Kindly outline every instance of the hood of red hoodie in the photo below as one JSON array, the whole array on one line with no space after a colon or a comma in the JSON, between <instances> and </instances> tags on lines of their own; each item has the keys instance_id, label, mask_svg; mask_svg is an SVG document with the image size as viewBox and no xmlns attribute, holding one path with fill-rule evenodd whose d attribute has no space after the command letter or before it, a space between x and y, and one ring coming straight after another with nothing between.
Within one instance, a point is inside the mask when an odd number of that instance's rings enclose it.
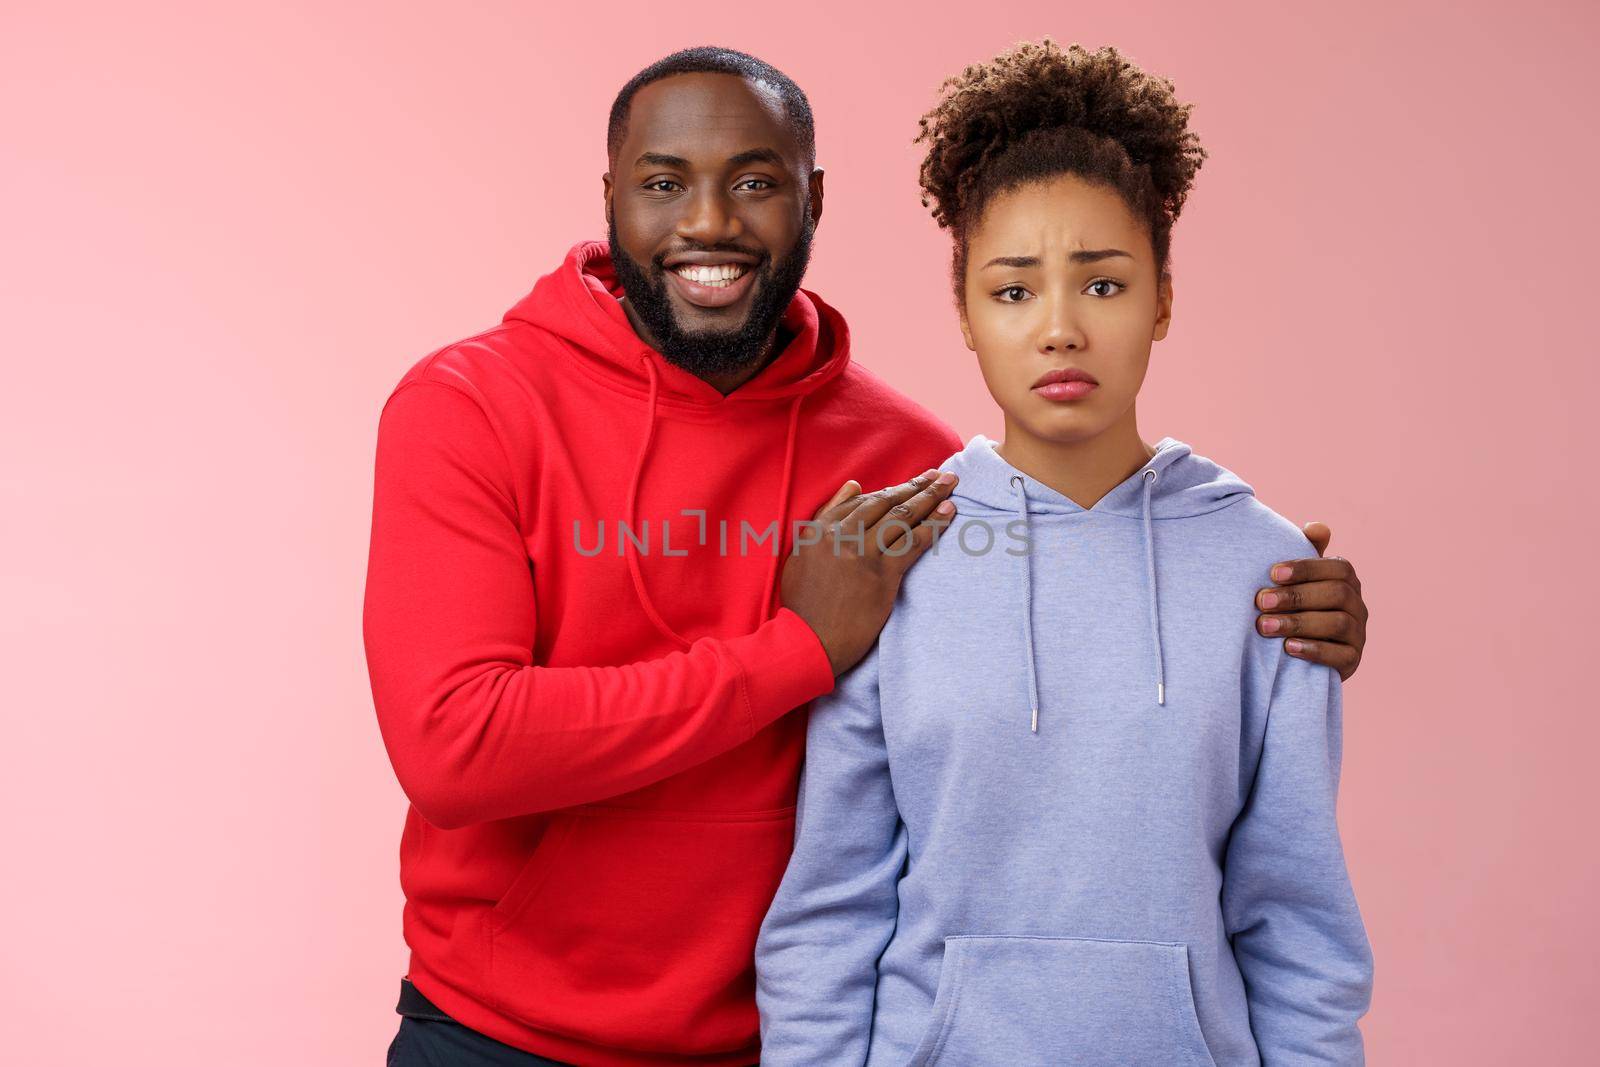
<instances>
[{"instance_id":1,"label":"hood of red hoodie","mask_svg":"<svg viewBox=\"0 0 1600 1067\"><path fill-rule=\"evenodd\" d=\"M842 316L810 291L798 290L781 319L793 336L782 352L752 379L728 395L672 363L638 337L617 299L624 294L615 276L606 241L583 241L572 247L560 267L539 279L530 293L505 314L504 322L522 321L558 337L578 354L581 365L610 387L645 399L645 413L623 507L623 520L631 531L638 528L639 497L654 441L659 409L677 407L727 410L727 405L762 402L787 405L786 429L777 494L770 512L782 531L793 476L800 411L808 395L844 372L849 362L848 329ZM643 610L657 630L682 649L692 642L668 623L651 596L639 553L631 538L622 538L627 566ZM777 611L781 552L774 552L768 567L756 625Z\"/></svg>"},{"instance_id":2,"label":"hood of red hoodie","mask_svg":"<svg viewBox=\"0 0 1600 1067\"><path fill-rule=\"evenodd\" d=\"M644 395L649 391L650 372L643 364L652 363L659 403L701 406L792 398L810 393L844 372L850 360L848 327L843 317L814 293L800 288L781 319L792 338L783 351L753 378L725 396L707 382L672 363L643 341L635 332L619 301L623 293L612 265L607 242L590 240L573 245L559 268L539 278L531 291L504 314L503 321L523 321L555 334L589 358L589 367L622 391Z\"/></svg>"}]
</instances>

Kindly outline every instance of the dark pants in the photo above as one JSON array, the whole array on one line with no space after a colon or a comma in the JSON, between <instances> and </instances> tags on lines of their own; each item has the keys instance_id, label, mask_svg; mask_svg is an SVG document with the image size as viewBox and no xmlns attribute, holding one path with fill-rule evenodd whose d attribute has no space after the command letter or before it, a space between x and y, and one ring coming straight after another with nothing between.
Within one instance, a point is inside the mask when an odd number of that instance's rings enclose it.
<instances>
[{"instance_id":1,"label":"dark pants","mask_svg":"<svg viewBox=\"0 0 1600 1067\"><path fill-rule=\"evenodd\" d=\"M400 999L396 1009L402 1016L398 1032L388 1048L386 1067L573 1067L567 1064L520 1050L480 1033L454 1021L429 1001L407 979L403 979Z\"/></svg>"},{"instance_id":2,"label":"dark pants","mask_svg":"<svg viewBox=\"0 0 1600 1067\"><path fill-rule=\"evenodd\" d=\"M385 1067L573 1067L575 1066L519 1050L457 1023L431 1002L407 979L403 978L397 1012L403 1016L399 1029L388 1050Z\"/></svg>"}]
</instances>

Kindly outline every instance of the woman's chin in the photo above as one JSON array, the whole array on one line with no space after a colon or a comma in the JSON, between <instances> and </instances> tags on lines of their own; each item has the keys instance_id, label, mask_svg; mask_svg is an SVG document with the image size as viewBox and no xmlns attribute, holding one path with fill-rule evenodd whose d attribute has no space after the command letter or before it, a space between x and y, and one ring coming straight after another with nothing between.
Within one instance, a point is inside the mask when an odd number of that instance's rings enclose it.
<instances>
[{"instance_id":1,"label":"woman's chin","mask_svg":"<svg viewBox=\"0 0 1600 1067\"><path fill-rule=\"evenodd\" d=\"M1055 410L1039 412L1035 403L1025 412L1008 411L1008 422L1040 441L1060 445L1080 444L1093 439L1109 429L1110 421L1096 416L1093 412L1069 409L1059 405Z\"/></svg>"}]
</instances>

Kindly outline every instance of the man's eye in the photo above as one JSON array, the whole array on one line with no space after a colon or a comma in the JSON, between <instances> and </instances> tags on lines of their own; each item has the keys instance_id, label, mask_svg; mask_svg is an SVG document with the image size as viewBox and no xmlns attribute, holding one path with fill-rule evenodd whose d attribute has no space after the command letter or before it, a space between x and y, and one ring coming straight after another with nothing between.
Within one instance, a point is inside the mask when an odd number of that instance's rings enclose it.
<instances>
[{"instance_id":1,"label":"man's eye","mask_svg":"<svg viewBox=\"0 0 1600 1067\"><path fill-rule=\"evenodd\" d=\"M1098 297L1108 297L1126 288L1122 283L1107 279L1100 279L1093 282L1088 286L1088 290ZM1115 287L1110 291L1103 291L1101 287Z\"/></svg>"},{"instance_id":2,"label":"man's eye","mask_svg":"<svg viewBox=\"0 0 1600 1067\"><path fill-rule=\"evenodd\" d=\"M1020 302L1029 295L1027 290L1020 286L1008 286L996 291L994 295L1003 302L1013 303Z\"/></svg>"},{"instance_id":3,"label":"man's eye","mask_svg":"<svg viewBox=\"0 0 1600 1067\"><path fill-rule=\"evenodd\" d=\"M738 187L747 187L753 185L767 187L774 187L775 183L762 178L752 178L739 183Z\"/></svg>"},{"instance_id":4,"label":"man's eye","mask_svg":"<svg viewBox=\"0 0 1600 1067\"><path fill-rule=\"evenodd\" d=\"M660 179L645 184L644 188L659 191L672 191L668 189L659 189L660 186L677 186L676 182L669 179Z\"/></svg>"}]
</instances>

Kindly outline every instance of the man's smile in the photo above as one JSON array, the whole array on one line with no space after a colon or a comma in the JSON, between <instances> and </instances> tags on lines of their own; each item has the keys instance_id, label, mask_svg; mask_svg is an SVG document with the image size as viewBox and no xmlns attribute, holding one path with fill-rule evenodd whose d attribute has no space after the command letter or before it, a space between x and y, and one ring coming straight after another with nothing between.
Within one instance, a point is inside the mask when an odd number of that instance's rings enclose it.
<instances>
[{"instance_id":1,"label":"man's smile","mask_svg":"<svg viewBox=\"0 0 1600 1067\"><path fill-rule=\"evenodd\" d=\"M738 303L750 293L753 287L755 272L748 266L731 263L713 266L686 265L666 272L679 296L692 305L703 308L722 308Z\"/></svg>"},{"instance_id":2,"label":"man's smile","mask_svg":"<svg viewBox=\"0 0 1600 1067\"><path fill-rule=\"evenodd\" d=\"M759 257L734 252L683 252L664 257L663 266L679 296L692 305L704 308L724 308L739 302L752 290L755 268L759 263Z\"/></svg>"}]
</instances>

